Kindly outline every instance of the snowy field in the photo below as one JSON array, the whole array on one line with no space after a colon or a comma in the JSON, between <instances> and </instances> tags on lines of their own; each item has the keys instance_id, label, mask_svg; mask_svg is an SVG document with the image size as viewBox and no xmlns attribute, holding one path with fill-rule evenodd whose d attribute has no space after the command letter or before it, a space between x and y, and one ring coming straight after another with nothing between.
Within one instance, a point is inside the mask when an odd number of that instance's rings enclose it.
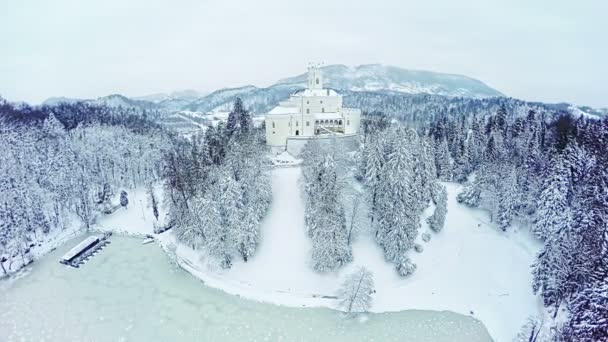
<instances>
[{"instance_id":1,"label":"snowy field","mask_svg":"<svg viewBox=\"0 0 608 342\"><path fill-rule=\"evenodd\" d=\"M377 292L373 297L372 312L398 311L412 309L447 310L476 317L484 323L495 341L511 341L528 316L539 313L540 304L532 293L530 267L539 246L528 233L515 227L508 233L503 233L491 224L485 212L464 207L456 202L459 184L445 183L448 191L448 211L445 229L439 233L433 233L429 243L420 242L424 247L423 253L409 252L418 269L409 279L398 276L392 265L384 261L382 252L368 232L362 232L353 245L354 261L337 274L318 274L309 267L311 241L305 234L304 205L298 182L302 170L298 167L273 169L273 200L267 216L263 221L261 241L256 254L246 263L239 260L229 271L217 268L198 252L177 243L171 232L155 236L167 251L170 245L177 245L176 253L181 266L210 286L247 298L289 306L318 306L335 307L334 294L345 276L359 266L364 266L373 272ZM100 220L97 228L135 235L152 234L154 219L143 191L131 191L129 209L120 209L114 214ZM425 222L420 233L427 231ZM430 208L423 219L431 213Z\"/></svg>"}]
</instances>

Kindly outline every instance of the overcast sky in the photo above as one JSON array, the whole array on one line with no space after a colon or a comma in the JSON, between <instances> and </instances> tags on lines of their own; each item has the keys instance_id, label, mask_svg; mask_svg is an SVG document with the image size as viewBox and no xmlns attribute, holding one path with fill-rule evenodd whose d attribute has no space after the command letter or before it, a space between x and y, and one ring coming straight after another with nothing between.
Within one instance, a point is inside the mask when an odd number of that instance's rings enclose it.
<instances>
[{"instance_id":1,"label":"overcast sky","mask_svg":"<svg viewBox=\"0 0 608 342\"><path fill-rule=\"evenodd\" d=\"M380 63L408 68L462 74L478 79L506 94L518 98L551 102L563 101L604 107L608 107L608 0L529 0L493 1L489 0L399 1L259 0L240 1L212 0L165 1L155 0L0 0L0 95L10 100L37 103L51 96L91 98L116 93L133 96L187 89L206 91L248 84L267 86L279 79L304 72L308 61L352 65Z\"/></svg>"}]
</instances>

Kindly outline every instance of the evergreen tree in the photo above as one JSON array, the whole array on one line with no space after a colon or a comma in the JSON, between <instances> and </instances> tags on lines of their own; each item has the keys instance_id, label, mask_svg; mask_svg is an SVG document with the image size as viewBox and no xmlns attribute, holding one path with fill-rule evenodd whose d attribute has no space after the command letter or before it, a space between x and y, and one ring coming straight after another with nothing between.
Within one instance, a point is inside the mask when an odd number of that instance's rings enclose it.
<instances>
[{"instance_id":1,"label":"evergreen tree","mask_svg":"<svg viewBox=\"0 0 608 342\"><path fill-rule=\"evenodd\" d=\"M306 222L309 234L313 241L312 256L312 265L315 270L323 272L336 270L352 260L352 251L349 242L348 231L344 209L341 203L341 182L338 178L336 162L332 156L317 149L317 154L309 154L307 164L304 171L306 198Z\"/></svg>"},{"instance_id":2,"label":"evergreen tree","mask_svg":"<svg viewBox=\"0 0 608 342\"><path fill-rule=\"evenodd\" d=\"M561 336L564 341L576 341L587 342L604 341L608 340L608 278L600 282L588 287L580 292L574 297L569 306L569 320L566 324Z\"/></svg>"},{"instance_id":3,"label":"evergreen tree","mask_svg":"<svg viewBox=\"0 0 608 342\"><path fill-rule=\"evenodd\" d=\"M413 177L413 160L411 152L401 137L392 140L392 150L388 156L387 163L382 175L383 182L381 194L378 204L379 215L376 230L376 240L383 249L387 260L396 264L398 271L404 275L409 267L405 261L405 253L411 248L418 233L419 224L418 205L412 191L413 187L412 181Z\"/></svg>"},{"instance_id":4,"label":"evergreen tree","mask_svg":"<svg viewBox=\"0 0 608 342\"><path fill-rule=\"evenodd\" d=\"M450 154L447 141L445 138L444 138L436 142L435 149L435 161L438 178L443 181L451 181L452 177L451 171L452 169L450 158Z\"/></svg>"}]
</instances>

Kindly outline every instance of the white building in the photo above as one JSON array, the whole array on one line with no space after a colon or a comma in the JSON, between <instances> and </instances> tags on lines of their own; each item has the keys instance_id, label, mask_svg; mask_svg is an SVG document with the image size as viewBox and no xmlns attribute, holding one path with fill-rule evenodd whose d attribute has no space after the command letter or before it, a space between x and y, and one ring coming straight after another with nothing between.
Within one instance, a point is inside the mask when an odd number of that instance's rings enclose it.
<instances>
[{"instance_id":1,"label":"white building","mask_svg":"<svg viewBox=\"0 0 608 342\"><path fill-rule=\"evenodd\" d=\"M267 144L274 147L282 147L289 150L292 146L305 144L309 139L346 138L355 139L358 133L361 113L359 109L343 107L343 97L334 90L323 88L323 81L321 73L317 66L311 65L308 69L308 81L307 88L297 91L267 114L265 119L266 135Z\"/></svg>"}]
</instances>

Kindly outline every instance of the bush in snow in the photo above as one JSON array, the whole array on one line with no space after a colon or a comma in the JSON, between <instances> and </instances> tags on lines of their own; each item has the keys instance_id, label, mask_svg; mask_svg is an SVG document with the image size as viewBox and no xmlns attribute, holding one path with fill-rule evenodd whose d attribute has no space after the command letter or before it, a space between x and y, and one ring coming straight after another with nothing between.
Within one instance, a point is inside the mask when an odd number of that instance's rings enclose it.
<instances>
[{"instance_id":1,"label":"bush in snow","mask_svg":"<svg viewBox=\"0 0 608 342\"><path fill-rule=\"evenodd\" d=\"M128 198L127 192L123 190L120 195L120 202L121 206L126 208L128 204L129 203Z\"/></svg>"},{"instance_id":2,"label":"bush in snow","mask_svg":"<svg viewBox=\"0 0 608 342\"><path fill-rule=\"evenodd\" d=\"M463 191L457 195L457 200L459 203L463 203L472 207L476 207L479 206L480 202L480 192L478 188L476 188L474 184L469 184Z\"/></svg>"},{"instance_id":3,"label":"bush in snow","mask_svg":"<svg viewBox=\"0 0 608 342\"><path fill-rule=\"evenodd\" d=\"M372 299L371 296L374 291L374 287L373 274L362 266L357 271L347 276L337 294L339 303L339 307L345 311L350 315L357 313L367 312L371 306Z\"/></svg>"},{"instance_id":4,"label":"bush in snow","mask_svg":"<svg viewBox=\"0 0 608 342\"><path fill-rule=\"evenodd\" d=\"M426 232L422 234L421 237L424 242L429 242L431 239L431 234L427 232Z\"/></svg>"},{"instance_id":5,"label":"bush in snow","mask_svg":"<svg viewBox=\"0 0 608 342\"><path fill-rule=\"evenodd\" d=\"M409 258L405 255L403 255L399 258L399 262L397 265L397 269L398 273L402 276L408 276L414 273L417 268L416 264L412 263Z\"/></svg>"},{"instance_id":6,"label":"bush in snow","mask_svg":"<svg viewBox=\"0 0 608 342\"><path fill-rule=\"evenodd\" d=\"M417 243L414 246L414 250L418 253L419 253L423 252L424 248L423 246Z\"/></svg>"}]
</instances>

